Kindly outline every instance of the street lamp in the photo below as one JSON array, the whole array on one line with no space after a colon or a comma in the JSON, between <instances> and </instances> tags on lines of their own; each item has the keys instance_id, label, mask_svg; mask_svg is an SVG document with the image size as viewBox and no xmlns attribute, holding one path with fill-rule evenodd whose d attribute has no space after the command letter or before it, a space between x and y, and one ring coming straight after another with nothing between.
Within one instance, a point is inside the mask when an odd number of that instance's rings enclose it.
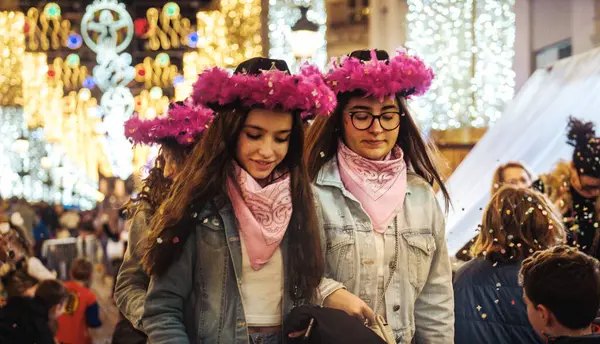
<instances>
[{"instance_id":1,"label":"street lamp","mask_svg":"<svg viewBox=\"0 0 600 344\"><path fill-rule=\"evenodd\" d=\"M314 55L319 47L319 42L317 33L320 26L312 22L307 17L308 7L302 6L299 8L301 12L301 18L291 27L291 37L290 37L293 53L298 60L309 59Z\"/></svg>"}]
</instances>

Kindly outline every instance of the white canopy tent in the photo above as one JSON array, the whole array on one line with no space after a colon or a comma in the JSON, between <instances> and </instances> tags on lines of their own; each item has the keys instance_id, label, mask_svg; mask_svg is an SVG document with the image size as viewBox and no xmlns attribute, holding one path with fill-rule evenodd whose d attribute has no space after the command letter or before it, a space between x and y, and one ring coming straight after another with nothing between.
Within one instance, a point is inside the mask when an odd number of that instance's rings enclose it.
<instances>
[{"instance_id":1,"label":"white canopy tent","mask_svg":"<svg viewBox=\"0 0 600 344\"><path fill-rule=\"evenodd\" d=\"M447 239L449 254L453 255L471 239L476 235L476 227L481 221L483 210L490 198L490 190L493 173L497 166L508 161L518 161L524 163L534 174L545 173L551 170L560 159L570 160L573 148L566 144L566 129L569 115L595 122L600 131L600 48L570 58L558 61L551 70L543 69L537 70L507 107L503 115L478 143L453 174L447 183L453 204L447 218Z\"/></svg>"}]
</instances>

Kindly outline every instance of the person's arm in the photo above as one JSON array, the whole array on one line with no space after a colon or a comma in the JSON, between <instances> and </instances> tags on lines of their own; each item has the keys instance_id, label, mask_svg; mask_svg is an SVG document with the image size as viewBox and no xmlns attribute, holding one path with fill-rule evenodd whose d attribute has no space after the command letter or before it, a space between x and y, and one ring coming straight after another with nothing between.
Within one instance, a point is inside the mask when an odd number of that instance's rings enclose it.
<instances>
[{"instance_id":1,"label":"person's arm","mask_svg":"<svg viewBox=\"0 0 600 344\"><path fill-rule=\"evenodd\" d=\"M342 283L331 278L331 273L327 271L327 265L326 270L321 282L318 287L314 303L323 306L325 301L331 294L340 289L346 289ZM318 222L320 230L319 232L320 236L320 241L323 258L323 261L326 262L326 252L327 248L326 241L326 237L323 224L324 223L323 219L321 206L319 201L315 200L315 205ZM317 199L317 190L313 187L313 192L315 199Z\"/></svg>"},{"instance_id":2,"label":"person's arm","mask_svg":"<svg viewBox=\"0 0 600 344\"><path fill-rule=\"evenodd\" d=\"M414 313L416 330L415 339L416 344L424 343L431 344L452 344L454 341L454 297L452 285L452 273L445 236L445 222L444 215L437 202L432 194L433 210L433 221L432 225L433 233L437 249L434 253L428 278L424 287L416 300Z\"/></svg>"},{"instance_id":3,"label":"person's arm","mask_svg":"<svg viewBox=\"0 0 600 344\"><path fill-rule=\"evenodd\" d=\"M141 320L144 308L144 303L148 286L150 279L146 274L141 267L141 260L143 253L145 233L148 227L148 212L141 209L135 213L130 224L129 233L129 239L123 262L118 274L115 285L114 298L119 309L122 313L137 329L141 329Z\"/></svg>"},{"instance_id":4,"label":"person's arm","mask_svg":"<svg viewBox=\"0 0 600 344\"><path fill-rule=\"evenodd\" d=\"M52 280L56 279L56 275L49 271L38 258L34 257L29 257L27 260L27 272L29 276L33 277L39 281L48 280Z\"/></svg>"},{"instance_id":5,"label":"person's arm","mask_svg":"<svg viewBox=\"0 0 600 344\"><path fill-rule=\"evenodd\" d=\"M184 323L184 306L193 287L196 250L196 236L193 228L187 240L180 258L172 264L162 276L152 276L145 301L142 320L144 332L148 335L149 342L153 344L165 344L169 343L190 344Z\"/></svg>"},{"instance_id":6,"label":"person's arm","mask_svg":"<svg viewBox=\"0 0 600 344\"><path fill-rule=\"evenodd\" d=\"M96 329L101 327L102 323L100 319L100 315L99 306L97 301L94 297L93 302L91 302L86 308L85 313L86 319L86 323L89 328Z\"/></svg>"},{"instance_id":7,"label":"person's arm","mask_svg":"<svg viewBox=\"0 0 600 344\"><path fill-rule=\"evenodd\" d=\"M106 236L113 241L119 241L119 236L117 233L113 233L108 223L104 223L103 225L102 223L102 228Z\"/></svg>"}]
</instances>

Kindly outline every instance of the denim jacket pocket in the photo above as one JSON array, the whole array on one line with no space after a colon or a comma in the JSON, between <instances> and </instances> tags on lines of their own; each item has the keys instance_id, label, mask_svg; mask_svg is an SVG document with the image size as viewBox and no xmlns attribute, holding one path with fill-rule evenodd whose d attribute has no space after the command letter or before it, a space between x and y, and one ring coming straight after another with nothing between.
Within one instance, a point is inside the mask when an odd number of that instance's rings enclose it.
<instances>
[{"instance_id":1,"label":"denim jacket pocket","mask_svg":"<svg viewBox=\"0 0 600 344\"><path fill-rule=\"evenodd\" d=\"M431 233L425 233L421 231L411 231L402 233L402 236L408 245L409 247L408 263L409 269L409 277L411 285L418 290L421 290L425 283L429 274L430 267L434 252L436 251L436 245L434 237Z\"/></svg>"},{"instance_id":2,"label":"denim jacket pocket","mask_svg":"<svg viewBox=\"0 0 600 344\"><path fill-rule=\"evenodd\" d=\"M355 241L352 229L330 228L326 228L326 238L327 248L326 252L327 268L330 277L340 282L345 283L355 278L355 268L354 249Z\"/></svg>"},{"instance_id":3,"label":"denim jacket pocket","mask_svg":"<svg viewBox=\"0 0 600 344\"><path fill-rule=\"evenodd\" d=\"M223 249L226 245L226 237L223 224L221 220L216 216L211 216L202 220L201 220L199 224L200 228L199 235L202 241L210 247L217 249Z\"/></svg>"}]
</instances>

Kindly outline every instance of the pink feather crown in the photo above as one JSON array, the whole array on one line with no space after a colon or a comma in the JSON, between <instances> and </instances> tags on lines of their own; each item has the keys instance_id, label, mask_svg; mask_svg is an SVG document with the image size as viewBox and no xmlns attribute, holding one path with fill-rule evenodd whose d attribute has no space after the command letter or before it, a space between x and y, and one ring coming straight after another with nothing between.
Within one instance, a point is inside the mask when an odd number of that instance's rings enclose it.
<instances>
[{"instance_id":1,"label":"pink feather crown","mask_svg":"<svg viewBox=\"0 0 600 344\"><path fill-rule=\"evenodd\" d=\"M330 70L326 76L326 82L336 94L357 91L364 91L366 96L374 96L380 99L392 95L398 94L407 98L424 94L430 88L434 75L432 69L426 66L422 60L415 56L409 56L404 49L397 49L397 56L384 60L378 60L376 50L370 50L370 61L364 61L356 57L345 57L339 62L333 60L330 66Z\"/></svg>"},{"instance_id":2,"label":"pink feather crown","mask_svg":"<svg viewBox=\"0 0 600 344\"><path fill-rule=\"evenodd\" d=\"M304 65L296 76L280 70L274 70L262 71L259 75L245 74L236 74L230 75L226 70L215 67L202 72L194 85L192 96L193 101L197 104L213 107L224 107L237 104L247 107L259 106L271 110L295 111L300 110L303 119L309 119L317 115L328 115L335 109L337 102L335 95L325 82L323 75L316 66Z\"/></svg>"},{"instance_id":3,"label":"pink feather crown","mask_svg":"<svg viewBox=\"0 0 600 344\"><path fill-rule=\"evenodd\" d=\"M124 123L125 131L125 135L132 143L137 144L149 145L159 143L164 140L173 139L182 145L189 145L195 142L203 131L208 127L214 116L213 110L207 108L186 103L184 105L176 104L164 115L148 120L141 119L136 115L133 116Z\"/></svg>"}]
</instances>

